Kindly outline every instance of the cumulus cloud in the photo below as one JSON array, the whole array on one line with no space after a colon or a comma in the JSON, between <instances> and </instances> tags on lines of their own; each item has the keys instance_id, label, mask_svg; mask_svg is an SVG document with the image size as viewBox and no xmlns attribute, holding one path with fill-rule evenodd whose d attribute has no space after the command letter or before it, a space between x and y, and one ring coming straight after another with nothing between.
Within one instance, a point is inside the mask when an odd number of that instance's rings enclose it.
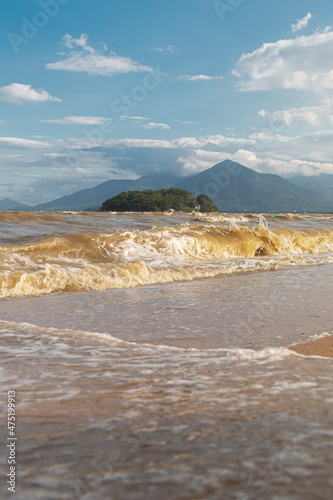
<instances>
[{"instance_id":1,"label":"cumulus cloud","mask_svg":"<svg viewBox=\"0 0 333 500\"><path fill-rule=\"evenodd\" d=\"M333 124L333 108L332 101L328 101L327 104L316 106L309 106L297 108L293 108L269 112L263 109L259 111L259 115L266 119L277 122L282 122L288 127L294 126L301 122L305 122L309 125L318 127L324 123L327 119Z\"/></svg>"},{"instance_id":2,"label":"cumulus cloud","mask_svg":"<svg viewBox=\"0 0 333 500\"><path fill-rule=\"evenodd\" d=\"M85 50L91 53L95 53L95 51L92 47L87 44L88 40L88 36L85 34L81 34L81 36L77 39L68 34L65 34L63 38L63 42L65 46L69 49L73 49L75 46L80 47Z\"/></svg>"},{"instance_id":3,"label":"cumulus cloud","mask_svg":"<svg viewBox=\"0 0 333 500\"><path fill-rule=\"evenodd\" d=\"M333 32L328 28L322 33L316 32L308 36L303 36L293 39L282 40L272 43L266 43L261 47L250 53L243 54L236 63L233 71L234 75L244 79L237 85L240 91L251 91L281 89L306 90L317 92L333 89L333 73L331 61L331 55L333 51Z\"/></svg>"},{"instance_id":4,"label":"cumulus cloud","mask_svg":"<svg viewBox=\"0 0 333 500\"><path fill-rule=\"evenodd\" d=\"M264 168L269 171L276 174L287 178L291 176L298 175L303 175L308 176L315 175L319 175L320 173L333 174L333 163L329 162L325 162L313 161L305 159L299 158L285 158L277 156L277 157L269 159L263 163Z\"/></svg>"},{"instance_id":5,"label":"cumulus cloud","mask_svg":"<svg viewBox=\"0 0 333 500\"><path fill-rule=\"evenodd\" d=\"M144 128L149 129L161 129L166 130L170 129L170 126L164 123L150 122L146 124L145 123Z\"/></svg>"},{"instance_id":6,"label":"cumulus cloud","mask_svg":"<svg viewBox=\"0 0 333 500\"><path fill-rule=\"evenodd\" d=\"M60 119L41 120L42 122L47 123L65 124L76 125L100 125L112 119L103 117L85 116L68 116Z\"/></svg>"},{"instance_id":7,"label":"cumulus cloud","mask_svg":"<svg viewBox=\"0 0 333 500\"><path fill-rule=\"evenodd\" d=\"M135 72L152 71L151 67L142 65L128 57L121 57L112 52L106 55L98 52L88 44L88 35L82 34L77 40L68 34L63 37L63 42L66 48L70 51L65 58L56 62L46 64L46 69L57 70L61 70L77 72L84 72L89 74L93 74L111 76L117 74ZM104 46L104 52L108 47Z\"/></svg>"},{"instance_id":8,"label":"cumulus cloud","mask_svg":"<svg viewBox=\"0 0 333 500\"><path fill-rule=\"evenodd\" d=\"M297 32L307 27L309 22L312 17L312 15L309 11L306 16L296 22L297 23L292 24L291 28L293 33Z\"/></svg>"},{"instance_id":9,"label":"cumulus cloud","mask_svg":"<svg viewBox=\"0 0 333 500\"><path fill-rule=\"evenodd\" d=\"M245 165L256 170L257 165L259 162L256 156L253 152L242 149L239 149L233 152L221 151L210 151L203 149L198 149L193 151L189 154L180 156L177 161L181 166L182 174L187 176L191 175L195 175L211 167L217 163L228 159Z\"/></svg>"},{"instance_id":10,"label":"cumulus cloud","mask_svg":"<svg viewBox=\"0 0 333 500\"><path fill-rule=\"evenodd\" d=\"M47 91L40 89L35 91L30 85L15 83L0 88L0 101L9 102L14 104L21 105L25 102L39 102L52 101L61 102L61 99L51 96Z\"/></svg>"},{"instance_id":11,"label":"cumulus cloud","mask_svg":"<svg viewBox=\"0 0 333 500\"><path fill-rule=\"evenodd\" d=\"M224 78L220 76L214 76L202 74L198 74L200 75L180 75L178 78L178 80L187 81L203 81L220 80Z\"/></svg>"}]
</instances>

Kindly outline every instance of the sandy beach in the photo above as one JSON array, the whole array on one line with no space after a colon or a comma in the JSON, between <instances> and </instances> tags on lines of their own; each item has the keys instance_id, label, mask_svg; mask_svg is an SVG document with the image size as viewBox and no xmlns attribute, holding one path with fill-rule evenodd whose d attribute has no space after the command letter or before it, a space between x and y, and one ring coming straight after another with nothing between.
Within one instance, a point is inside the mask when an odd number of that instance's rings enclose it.
<instances>
[{"instance_id":1,"label":"sandy beach","mask_svg":"<svg viewBox=\"0 0 333 500\"><path fill-rule=\"evenodd\" d=\"M290 349L300 354L307 356L318 356L332 358L333 356L333 336L329 336L323 338L303 343L298 344L290 347Z\"/></svg>"},{"instance_id":2,"label":"sandy beach","mask_svg":"<svg viewBox=\"0 0 333 500\"><path fill-rule=\"evenodd\" d=\"M333 486L331 472L333 441L332 357L333 293L330 218L319 216L221 216L200 220L144 214L102 217L96 214L38 214L6 214L3 218L2 273L3 297L0 301L0 336L1 417L5 422L8 391L16 391L17 489L12 500L157 500L258 500L314 500L330 500ZM8 468L7 449L1 448L0 465L5 474ZM271 255L254 255L259 244L270 248ZM0 494L7 499L9 492L4 484Z\"/></svg>"}]
</instances>

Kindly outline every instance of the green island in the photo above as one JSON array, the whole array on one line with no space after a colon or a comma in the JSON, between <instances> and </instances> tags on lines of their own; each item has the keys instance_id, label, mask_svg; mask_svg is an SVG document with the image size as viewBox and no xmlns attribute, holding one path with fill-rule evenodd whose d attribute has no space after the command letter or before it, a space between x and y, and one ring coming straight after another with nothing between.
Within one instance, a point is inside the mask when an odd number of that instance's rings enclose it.
<instances>
[{"instance_id":1,"label":"green island","mask_svg":"<svg viewBox=\"0 0 333 500\"><path fill-rule=\"evenodd\" d=\"M201 194L195 197L188 191L175 188L169 189L162 189L158 191L149 190L139 191L131 191L123 192L105 201L99 209L99 211L109 211L122 212L126 211L143 212L156 212L175 211L190 212L194 211L207 212L218 212L218 207L212 203L211 199L206 194Z\"/></svg>"}]
</instances>

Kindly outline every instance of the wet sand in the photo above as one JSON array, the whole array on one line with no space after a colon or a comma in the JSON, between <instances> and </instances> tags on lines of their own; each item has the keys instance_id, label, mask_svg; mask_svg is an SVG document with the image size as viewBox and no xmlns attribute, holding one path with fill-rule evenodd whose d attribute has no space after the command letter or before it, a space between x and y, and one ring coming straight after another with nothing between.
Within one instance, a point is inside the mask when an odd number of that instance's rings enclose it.
<instances>
[{"instance_id":1,"label":"wet sand","mask_svg":"<svg viewBox=\"0 0 333 500\"><path fill-rule=\"evenodd\" d=\"M327 336L319 339L291 346L289 348L294 351L300 354L307 356L319 356L324 357L333 358L333 336Z\"/></svg>"},{"instance_id":2,"label":"wet sand","mask_svg":"<svg viewBox=\"0 0 333 500\"><path fill-rule=\"evenodd\" d=\"M333 409L332 388L333 367L332 360L299 356L284 348L261 351L239 350L192 350L121 342L78 333L7 324L1 324L0 374L2 387L16 390L17 403L18 467L17 493L12 495L2 486L1 497L16 500L196 500L314 500L328 500L332 498ZM7 471L6 448L0 449L0 469ZM1 408L5 411L7 394L1 392Z\"/></svg>"}]
</instances>

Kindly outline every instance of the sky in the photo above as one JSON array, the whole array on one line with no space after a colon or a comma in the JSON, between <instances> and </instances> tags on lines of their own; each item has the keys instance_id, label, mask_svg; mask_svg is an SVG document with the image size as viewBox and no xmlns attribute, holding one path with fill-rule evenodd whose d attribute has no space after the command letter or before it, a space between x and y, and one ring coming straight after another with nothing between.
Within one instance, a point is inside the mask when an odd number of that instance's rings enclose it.
<instances>
[{"instance_id":1,"label":"sky","mask_svg":"<svg viewBox=\"0 0 333 500\"><path fill-rule=\"evenodd\" d=\"M110 179L133 179L153 173L170 172L182 177L196 174L227 158L260 172L274 173L285 177L333 172L333 2L329 0L18 0L3 3L0 21L1 60L0 85L0 197L34 205L93 186Z\"/></svg>"}]
</instances>

